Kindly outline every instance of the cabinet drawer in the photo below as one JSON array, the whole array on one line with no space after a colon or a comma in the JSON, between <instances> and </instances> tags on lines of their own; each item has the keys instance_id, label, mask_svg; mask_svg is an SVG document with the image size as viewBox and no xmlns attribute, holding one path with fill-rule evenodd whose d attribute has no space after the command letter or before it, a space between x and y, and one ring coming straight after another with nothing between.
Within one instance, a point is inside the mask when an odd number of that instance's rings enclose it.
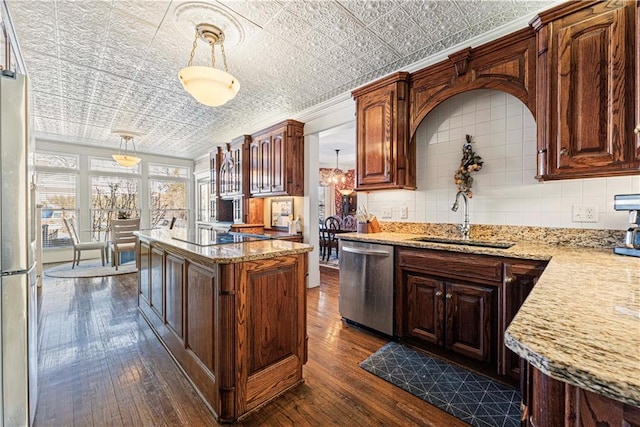
<instances>
[{"instance_id":1,"label":"cabinet drawer","mask_svg":"<svg viewBox=\"0 0 640 427\"><path fill-rule=\"evenodd\" d=\"M416 250L408 249L400 249L398 252L398 266L410 270L432 273L442 277L460 278L465 280L474 279L483 280L491 282L502 282L502 261L493 257L455 252L437 251L420 249Z\"/></svg>"}]
</instances>

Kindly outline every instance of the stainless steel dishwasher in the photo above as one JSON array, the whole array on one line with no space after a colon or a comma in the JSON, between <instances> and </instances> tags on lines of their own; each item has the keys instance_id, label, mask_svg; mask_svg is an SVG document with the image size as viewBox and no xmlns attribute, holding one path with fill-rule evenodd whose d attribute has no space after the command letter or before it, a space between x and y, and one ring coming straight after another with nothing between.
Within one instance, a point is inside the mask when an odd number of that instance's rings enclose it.
<instances>
[{"instance_id":1,"label":"stainless steel dishwasher","mask_svg":"<svg viewBox=\"0 0 640 427\"><path fill-rule=\"evenodd\" d=\"M339 244L340 262L340 283L339 310L342 317L348 320L388 335L393 335L393 291L394 247L390 245L386 245L340 240Z\"/></svg>"}]
</instances>

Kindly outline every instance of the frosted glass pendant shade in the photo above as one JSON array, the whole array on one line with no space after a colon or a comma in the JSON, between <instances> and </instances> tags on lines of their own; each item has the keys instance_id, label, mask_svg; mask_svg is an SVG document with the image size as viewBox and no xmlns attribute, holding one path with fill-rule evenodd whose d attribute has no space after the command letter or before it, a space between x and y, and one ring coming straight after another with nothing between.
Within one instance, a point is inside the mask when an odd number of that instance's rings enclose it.
<instances>
[{"instance_id":1,"label":"frosted glass pendant shade","mask_svg":"<svg viewBox=\"0 0 640 427\"><path fill-rule=\"evenodd\" d=\"M199 102L208 106L219 106L224 104L235 97L239 90L240 85L237 79L229 73L217 68L201 66L188 66L179 71L179 79L184 89Z\"/></svg>"},{"instance_id":2,"label":"frosted glass pendant shade","mask_svg":"<svg viewBox=\"0 0 640 427\"><path fill-rule=\"evenodd\" d=\"M115 154L111 156L118 164L124 167L132 167L138 164L141 160L141 158L134 156L123 155L117 154Z\"/></svg>"}]
</instances>

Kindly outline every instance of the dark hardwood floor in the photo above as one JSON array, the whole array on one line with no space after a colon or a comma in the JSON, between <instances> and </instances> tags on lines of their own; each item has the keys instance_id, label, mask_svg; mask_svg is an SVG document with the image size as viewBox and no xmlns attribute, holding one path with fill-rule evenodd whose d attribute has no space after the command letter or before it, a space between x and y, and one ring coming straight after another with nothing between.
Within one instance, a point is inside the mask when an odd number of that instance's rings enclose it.
<instances>
[{"instance_id":1,"label":"dark hardwood floor","mask_svg":"<svg viewBox=\"0 0 640 427\"><path fill-rule=\"evenodd\" d=\"M136 301L137 275L129 274L95 279L56 279L45 277L40 293L39 360L39 399L35 426L197 426L216 425L215 420L159 342L137 310ZM304 369L305 382L245 418L238 425L289 426L293 425L406 426L465 426L468 425L360 368L358 364L388 341L344 323L338 313L338 270L321 268L321 286L308 291L308 314L309 360Z\"/></svg>"}]
</instances>

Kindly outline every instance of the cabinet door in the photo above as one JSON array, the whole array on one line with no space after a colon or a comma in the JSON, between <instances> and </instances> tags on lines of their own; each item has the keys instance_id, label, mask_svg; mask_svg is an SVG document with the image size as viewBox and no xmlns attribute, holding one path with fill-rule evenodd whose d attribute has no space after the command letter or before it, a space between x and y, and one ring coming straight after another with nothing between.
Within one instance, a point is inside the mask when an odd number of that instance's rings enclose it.
<instances>
[{"instance_id":1,"label":"cabinet door","mask_svg":"<svg viewBox=\"0 0 640 427\"><path fill-rule=\"evenodd\" d=\"M243 174L243 148L242 143L237 143L231 145L231 160L233 163L233 167L231 177L231 192L234 194L242 194Z\"/></svg>"},{"instance_id":2,"label":"cabinet door","mask_svg":"<svg viewBox=\"0 0 640 427\"><path fill-rule=\"evenodd\" d=\"M271 159L271 135L265 135L259 139L259 151L258 158L259 163L258 170L260 186L258 193L265 194L270 192L271 185L270 172L271 167L270 163Z\"/></svg>"},{"instance_id":3,"label":"cabinet door","mask_svg":"<svg viewBox=\"0 0 640 427\"><path fill-rule=\"evenodd\" d=\"M219 177L220 185L220 196L223 197L228 196L233 194L233 190L234 162L229 152L227 152L221 160Z\"/></svg>"},{"instance_id":4,"label":"cabinet door","mask_svg":"<svg viewBox=\"0 0 640 427\"><path fill-rule=\"evenodd\" d=\"M395 90L384 87L358 98L357 113L357 171L358 187L369 185L391 184L394 180L392 151L393 147L394 110L394 104Z\"/></svg>"},{"instance_id":5,"label":"cabinet door","mask_svg":"<svg viewBox=\"0 0 640 427\"><path fill-rule=\"evenodd\" d=\"M270 191L273 193L280 193L285 192L286 165L284 157L284 152L285 154L283 135L286 129L276 132L272 135L271 142L270 180L271 182Z\"/></svg>"},{"instance_id":6,"label":"cabinet door","mask_svg":"<svg viewBox=\"0 0 640 427\"><path fill-rule=\"evenodd\" d=\"M444 282L427 277L408 274L406 280L406 334L413 337L429 343L440 345L444 344L443 328L444 310Z\"/></svg>"},{"instance_id":7,"label":"cabinet door","mask_svg":"<svg viewBox=\"0 0 640 427\"><path fill-rule=\"evenodd\" d=\"M214 354L216 317L216 276L213 270L190 262L187 268L188 285L187 290L187 299L188 309L186 310L187 316L186 346L208 371L215 374Z\"/></svg>"},{"instance_id":8,"label":"cabinet door","mask_svg":"<svg viewBox=\"0 0 640 427\"><path fill-rule=\"evenodd\" d=\"M152 246L150 257L151 255L151 289L150 304L154 312L160 319L164 319L164 300L163 277L164 270L163 261L163 250L153 247Z\"/></svg>"},{"instance_id":9,"label":"cabinet door","mask_svg":"<svg viewBox=\"0 0 640 427\"><path fill-rule=\"evenodd\" d=\"M250 165L250 192L252 195L260 193L262 188L262 178L260 166L261 165L260 158L260 138L255 138L250 145L249 159Z\"/></svg>"},{"instance_id":10,"label":"cabinet door","mask_svg":"<svg viewBox=\"0 0 640 427\"><path fill-rule=\"evenodd\" d=\"M138 265L140 266L138 278L139 280L139 303L149 304L150 296L150 262L149 258L150 254L150 247L148 243L140 241L138 254L139 258Z\"/></svg>"},{"instance_id":11,"label":"cabinet door","mask_svg":"<svg viewBox=\"0 0 640 427\"><path fill-rule=\"evenodd\" d=\"M545 105L544 96L540 118L549 115L548 130L544 127L545 120L540 121L542 138L549 138L548 150L549 178L601 176L627 172L635 166L635 138L633 134L634 84L634 45L633 28L634 5L630 2L603 2L553 22L548 26L549 36L549 77L540 76L548 71L541 66L538 75L539 79L549 85L549 104Z\"/></svg>"},{"instance_id":12,"label":"cabinet door","mask_svg":"<svg viewBox=\"0 0 640 427\"><path fill-rule=\"evenodd\" d=\"M497 311L495 307L497 301L494 296L497 292L496 288L457 283L446 283L446 328L447 332L446 347L455 352L483 362L491 362L495 353L494 347L497 324Z\"/></svg>"},{"instance_id":13,"label":"cabinet door","mask_svg":"<svg viewBox=\"0 0 640 427\"><path fill-rule=\"evenodd\" d=\"M184 281L184 259L170 254L166 255L166 311L165 320L168 327L182 340L184 339L183 321Z\"/></svg>"},{"instance_id":14,"label":"cabinet door","mask_svg":"<svg viewBox=\"0 0 640 427\"><path fill-rule=\"evenodd\" d=\"M533 288L544 269L546 263L525 263L511 264L505 263L505 270L504 279L505 285L504 289L503 322L504 327L500 334L499 346L502 352L502 362L499 366L499 373L503 375L508 375L516 380L520 380L520 357L504 346L502 339L504 332L511 322L519 309Z\"/></svg>"}]
</instances>

